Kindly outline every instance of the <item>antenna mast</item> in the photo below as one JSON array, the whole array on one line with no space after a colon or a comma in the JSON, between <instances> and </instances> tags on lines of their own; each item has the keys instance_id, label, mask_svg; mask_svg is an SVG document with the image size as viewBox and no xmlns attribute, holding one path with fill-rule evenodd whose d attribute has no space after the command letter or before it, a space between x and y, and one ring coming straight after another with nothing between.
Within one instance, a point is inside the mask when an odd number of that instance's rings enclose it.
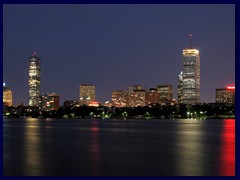
<instances>
[{"instance_id":1,"label":"antenna mast","mask_svg":"<svg viewBox=\"0 0 240 180\"><path fill-rule=\"evenodd\" d=\"M191 49L192 47L192 34L189 34L190 46Z\"/></svg>"}]
</instances>

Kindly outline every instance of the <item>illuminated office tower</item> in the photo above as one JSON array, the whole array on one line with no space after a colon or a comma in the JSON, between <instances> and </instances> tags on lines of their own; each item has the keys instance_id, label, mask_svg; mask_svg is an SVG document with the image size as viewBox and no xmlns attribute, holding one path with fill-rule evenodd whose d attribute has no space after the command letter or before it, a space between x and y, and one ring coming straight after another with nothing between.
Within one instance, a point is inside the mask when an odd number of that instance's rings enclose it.
<instances>
[{"instance_id":1,"label":"illuminated office tower","mask_svg":"<svg viewBox=\"0 0 240 180\"><path fill-rule=\"evenodd\" d=\"M198 50L192 47L191 38L192 35L190 35L190 47L187 48L183 50L183 71L182 75L183 81L182 89L183 97L183 103L186 104L196 104L200 103L200 55Z\"/></svg>"},{"instance_id":2,"label":"illuminated office tower","mask_svg":"<svg viewBox=\"0 0 240 180\"><path fill-rule=\"evenodd\" d=\"M233 86L229 86L225 88L222 88L216 89L216 103L226 103L235 104L235 87Z\"/></svg>"},{"instance_id":3,"label":"illuminated office tower","mask_svg":"<svg viewBox=\"0 0 240 180\"><path fill-rule=\"evenodd\" d=\"M171 103L173 99L173 86L171 85L157 85L157 90L159 94L159 102L160 104L165 103L163 104L170 103Z\"/></svg>"},{"instance_id":4,"label":"illuminated office tower","mask_svg":"<svg viewBox=\"0 0 240 180\"><path fill-rule=\"evenodd\" d=\"M178 104L182 104L183 102L182 86L183 84L182 72L182 70L179 76L178 83Z\"/></svg>"},{"instance_id":5,"label":"illuminated office tower","mask_svg":"<svg viewBox=\"0 0 240 180\"><path fill-rule=\"evenodd\" d=\"M116 107L126 107L128 104L128 92L121 90L116 90L112 92L112 105Z\"/></svg>"},{"instance_id":6,"label":"illuminated office tower","mask_svg":"<svg viewBox=\"0 0 240 180\"><path fill-rule=\"evenodd\" d=\"M30 58L29 61L29 106L39 106L40 90L40 78L41 74L40 69L40 58L36 55L35 51Z\"/></svg>"},{"instance_id":7,"label":"illuminated office tower","mask_svg":"<svg viewBox=\"0 0 240 180\"><path fill-rule=\"evenodd\" d=\"M96 99L96 97L95 86L90 84L82 84L81 86L80 84L79 103L81 105L87 105L87 107L90 103L95 101Z\"/></svg>"},{"instance_id":8,"label":"illuminated office tower","mask_svg":"<svg viewBox=\"0 0 240 180\"><path fill-rule=\"evenodd\" d=\"M55 93L49 93L45 94L42 94L40 97L39 101L39 105L41 108L41 110L48 111L54 110L58 110L59 106L59 95L58 95Z\"/></svg>"},{"instance_id":9,"label":"illuminated office tower","mask_svg":"<svg viewBox=\"0 0 240 180\"><path fill-rule=\"evenodd\" d=\"M3 83L3 105L8 106L12 106L12 92L10 88L5 85L5 83Z\"/></svg>"}]
</instances>

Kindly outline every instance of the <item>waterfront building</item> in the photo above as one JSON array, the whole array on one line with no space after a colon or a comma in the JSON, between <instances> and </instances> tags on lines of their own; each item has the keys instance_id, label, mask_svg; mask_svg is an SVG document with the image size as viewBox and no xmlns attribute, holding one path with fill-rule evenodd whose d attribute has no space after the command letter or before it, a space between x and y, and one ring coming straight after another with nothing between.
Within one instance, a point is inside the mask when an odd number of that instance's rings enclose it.
<instances>
[{"instance_id":1,"label":"waterfront building","mask_svg":"<svg viewBox=\"0 0 240 180\"><path fill-rule=\"evenodd\" d=\"M66 108L70 108L71 109L77 107L79 107L79 101L75 100L66 100L68 101L64 101L63 107Z\"/></svg>"},{"instance_id":2,"label":"waterfront building","mask_svg":"<svg viewBox=\"0 0 240 180\"><path fill-rule=\"evenodd\" d=\"M99 107L100 106L100 102L95 101L91 101L88 105L88 106L95 107Z\"/></svg>"},{"instance_id":3,"label":"waterfront building","mask_svg":"<svg viewBox=\"0 0 240 180\"><path fill-rule=\"evenodd\" d=\"M191 38L191 34L190 36L190 46L187 48L183 50L182 59L183 57L183 72L182 74L183 82L182 86L183 100L182 100L184 104L196 104L200 103L200 54L198 50L192 47Z\"/></svg>"},{"instance_id":4,"label":"waterfront building","mask_svg":"<svg viewBox=\"0 0 240 180\"><path fill-rule=\"evenodd\" d=\"M40 99L39 102L40 109L44 111L58 110L59 106L59 95L58 95L55 93L45 93L47 94L42 94L39 99Z\"/></svg>"},{"instance_id":5,"label":"waterfront building","mask_svg":"<svg viewBox=\"0 0 240 180\"><path fill-rule=\"evenodd\" d=\"M4 82L3 84L3 105L8 106L12 106L13 105L12 101L13 103L13 98L11 89L9 87L8 88Z\"/></svg>"},{"instance_id":6,"label":"waterfront building","mask_svg":"<svg viewBox=\"0 0 240 180\"><path fill-rule=\"evenodd\" d=\"M142 106L146 106L146 91L143 89L139 90L133 90L133 92L129 93L129 107L135 107Z\"/></svg>"},{"instance_id":7,"label":"waterfront building","mask_svg":"<svg viewBox=\"0 0 240 180\"><path fill-rule=\"evenodd\" d=\"M216 103L226 103L235 104L235 87L233 86L229 86L225 88L220 88L216 89Z\"/></svg>"},{"instance_id":8,"label":"waterfront building","mask_svg":"<svg viewBox=\"0 0 240 180\"><path fill-rule=\"evenodd\" d=\"M178 84L178 104L182 104L183 102L183 94L182 89L183 83L182 70L180 74L179 73Z\"/></svg>"},{"instance_id":9,"label":"waterfront building","mask_svg":"<svg viewBox=\"0 0 240 180\"><path fill-rule=\"evenodd\" d=\"M40 75L41 77L40 66L41 64L40 59L36 54L35 51L29 59L29 106L39 106L40 88Z\"/></svg>"},{"instance_id":10,"label":"waterfront building","mask_svg":"<svg viewBox=\"0 0 240 180\"><path fill-rule=\"evenodd\" d=\"M94 85L88 84L82 84L81 86L80 84L79 100L79 104L81 105L85 105L89 106L90 103L94 101L96 101L96 89Z\"/></svg>"},{"instance_id":11,"label":"waterfront building","mask_svg":"<svg viewBox=\"0 0 240 180\"><path fill-rule=\"evenodd\" d=\"M160 100L160 98L157 88L150 88L149 91L146 92L146 105L152 105L159 104Z\"/></svg>"},{"instance_id":12,"label":"waterfront building","mask_svg":"<svg viewBox=\"0 0 240 180\"><path fill-rule=\"evenodd\" d=\"M128 92L123 90L116 90L112 92L112 105L116 107L124 107L128 106Z\"/></svg>"},{"instance_id":13,"label":"waterfront building","mask_svg":"<svg viewBox=\"0 0 240 180\"><path fill-rule=\"evenodd\" d=\"M162 104L167 104L172 102L173 98L173 86L171 85L157 85L157 91L159 95L159 103Z\"/></svg>"}]
</instances>

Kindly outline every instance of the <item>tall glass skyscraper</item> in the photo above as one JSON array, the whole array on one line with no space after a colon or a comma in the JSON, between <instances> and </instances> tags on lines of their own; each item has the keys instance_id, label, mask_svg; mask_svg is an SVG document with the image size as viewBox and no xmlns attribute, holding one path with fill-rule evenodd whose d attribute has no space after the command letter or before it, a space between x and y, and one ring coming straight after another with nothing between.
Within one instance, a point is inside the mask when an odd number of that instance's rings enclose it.
<instances>
[{"instance_id":1,"label":"tall glass skyscraper","mask_svg":"<svg viewBox=\"0 0 240 180\"><path fill-rule=\"evenodd\" d=\"M182 104L183 102L183 98L182 89L183 83L182 70L179 75L178 84L178 104Z\"/></svg>"},{"instance_id":2,"label":"tall glass skyscraper","mask_svg":"<svg viewBox=\"0 0 240 180\"><path fill-rule=\"evenodd\" d=\"M40 58L36 55L35 51L29 59L29 106L39 106L40 90L40 75L41 77L40 70Z\"/></svg>"},{"instance_id":3,"label":"tall glass skyscraper","mask_svg":"<svg viewBox=\"0 0 240 180\"><path fill-rule=\"evenodd\" d=\"M193 48L190 42L190 47L183 50L183 72L182 76L183 80L182 89L182 93L183 97L182 102L185 104L196 104L200 103L200 54L198 50Z\"/></svg>"}]
</instances>

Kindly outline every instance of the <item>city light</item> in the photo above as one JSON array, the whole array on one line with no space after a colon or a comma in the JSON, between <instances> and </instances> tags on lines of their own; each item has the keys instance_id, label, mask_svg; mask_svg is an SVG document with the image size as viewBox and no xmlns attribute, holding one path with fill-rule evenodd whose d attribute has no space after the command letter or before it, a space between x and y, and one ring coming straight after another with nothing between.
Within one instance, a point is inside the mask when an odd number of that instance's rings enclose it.
<instances>
[{"instance_id":1,"label":"city light","mask_svg":"<svg viewBox=\"0 0 240 180\"><path fill-rule=\"evenodd\" d=\"M227 86L227 89L231 90L229 89L235 89L235 86Z\"/></svg>"}]
</instances>

